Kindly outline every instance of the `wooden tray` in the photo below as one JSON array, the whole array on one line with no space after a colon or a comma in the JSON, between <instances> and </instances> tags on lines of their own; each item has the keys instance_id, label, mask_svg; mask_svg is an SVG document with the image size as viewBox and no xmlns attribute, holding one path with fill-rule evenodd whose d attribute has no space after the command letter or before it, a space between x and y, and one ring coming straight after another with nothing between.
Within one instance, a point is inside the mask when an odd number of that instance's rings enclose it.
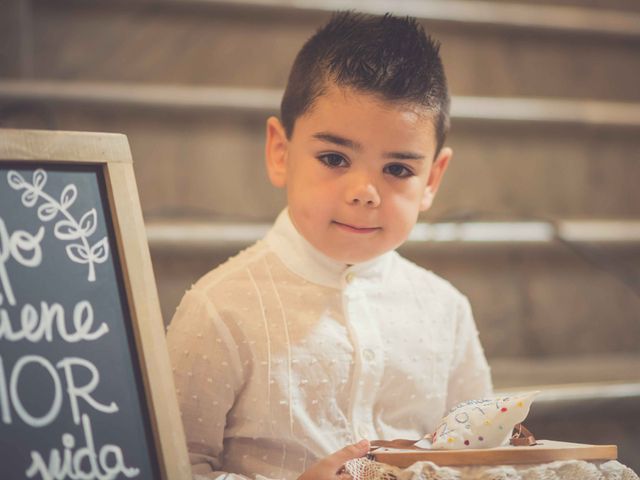
<instances>
[{"instance_id":1,"label":"wooden tray","mask_svg":"<svg viewBox=\"0 0 640 480\"><path fill-rule=\"evenodd\" d=\"M376 461L400 467L407 467L418 461L430 461L440 466L498 465L511 464L527 464L546 463L558 460L617 460L617 445L594 445L545 440L538 440L536 445L530 446L508 446L489 449L443 450L425 450L380 448L374 451L372 455Z\"/></svg>"}]
</instances>

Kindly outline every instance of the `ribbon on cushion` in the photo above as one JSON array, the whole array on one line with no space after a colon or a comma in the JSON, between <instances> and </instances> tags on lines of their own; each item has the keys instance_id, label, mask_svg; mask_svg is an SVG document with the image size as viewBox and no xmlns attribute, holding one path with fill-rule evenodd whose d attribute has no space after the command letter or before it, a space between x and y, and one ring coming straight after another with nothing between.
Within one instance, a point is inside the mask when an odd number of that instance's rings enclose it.
<instances>
[{"instance_id":1,"label":"ribbon on cushion","mask_svg":"<svg viewBox=\"0 0 640 480\"><path fill-rule=\"evenodd\" d=\"M514 425L514 432L510 440L510 444L514 446L531 446L536 445L536 440L533 434L521 423Z\"/></svg>"}]
</instances>

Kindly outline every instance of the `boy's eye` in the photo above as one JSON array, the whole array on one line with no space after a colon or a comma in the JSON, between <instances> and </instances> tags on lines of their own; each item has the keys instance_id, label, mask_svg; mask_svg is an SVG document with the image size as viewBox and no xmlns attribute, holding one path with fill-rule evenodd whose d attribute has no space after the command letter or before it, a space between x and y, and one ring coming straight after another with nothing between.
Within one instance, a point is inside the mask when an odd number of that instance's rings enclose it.
<instances>
[{"instance_id":1,"label":"boy's eye","mask_svg":"<svg viewBox=\"0 0 640 480\"><path fill-rule=\"evenodd\" d=\"M332 168L344 167L348 166L348 161L341 155L333 153L324 154L319 156L318 159L323 163L329 167Z\"/></svg>"},{"instance_id":2,"label":"boy's eye","mask_svg":"<svg viewBox=\"0 0 640 480\"><path fill-rule=\"evenodd\" d=\"M384 172L396 177L400 178L404 178L409 177L414 175L414 172L404 165L402 164L389 164L384 167Z\"/></svg>"}]
</instances>

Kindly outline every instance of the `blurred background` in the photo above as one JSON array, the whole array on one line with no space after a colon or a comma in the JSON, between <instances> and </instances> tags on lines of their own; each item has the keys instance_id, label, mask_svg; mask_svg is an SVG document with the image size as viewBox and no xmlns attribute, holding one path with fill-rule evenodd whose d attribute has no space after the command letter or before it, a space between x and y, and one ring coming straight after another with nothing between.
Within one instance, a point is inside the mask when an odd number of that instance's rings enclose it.
<instances>
[{"instance_id":1,"label":"blurred background","mask_svg":"<svg viewBox=\"0 0 640 480\"><path fill-rule=\"evenodd\" d=\"M538 438L619 445L620 460L638 471L640 463L640 2L633 0L356 1L340 0L164 0L92 1L0 0L0 127L121 132L129 137L165 323L169 322L183 293L198 277L262 236L284 204L284 194L269 186L263 166L264 125L267 115L276 114L290 65L301 44L338 8L416 16L441 44L453 98L450 143L456 154L434 207L421 221L401 253L448 279L470 298L497 388L506 390L540 386L543 391L526 424Z\"/></svg>"}]
</instances>

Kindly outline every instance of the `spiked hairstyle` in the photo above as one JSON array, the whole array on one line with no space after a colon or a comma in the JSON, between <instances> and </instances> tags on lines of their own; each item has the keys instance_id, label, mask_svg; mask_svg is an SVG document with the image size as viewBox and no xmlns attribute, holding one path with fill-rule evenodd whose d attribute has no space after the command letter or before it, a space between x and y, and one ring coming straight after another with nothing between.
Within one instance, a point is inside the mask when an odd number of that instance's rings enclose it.
<instances>
[{"instance_id":1,"label":"spiked hairstyle","mask_svg":"<svg viewBox=\"0 0 640 480\"><path fill-rule=\"evenodd\" d=\"M388 14L381 16L367 15L349 11L337 13L307 41L299 52L292 67L281 105L281 119L288 138L292 136L296 119L311 109L316 99L322 95L330 84L380 96L382 100L423 106L433 117L437 145L436 154L441 150L449 128L449 109L450 101L446 78L439 52L440 44L429 36L415 19L408 17L398 17Z\"/></svg>"}]
</instances>

